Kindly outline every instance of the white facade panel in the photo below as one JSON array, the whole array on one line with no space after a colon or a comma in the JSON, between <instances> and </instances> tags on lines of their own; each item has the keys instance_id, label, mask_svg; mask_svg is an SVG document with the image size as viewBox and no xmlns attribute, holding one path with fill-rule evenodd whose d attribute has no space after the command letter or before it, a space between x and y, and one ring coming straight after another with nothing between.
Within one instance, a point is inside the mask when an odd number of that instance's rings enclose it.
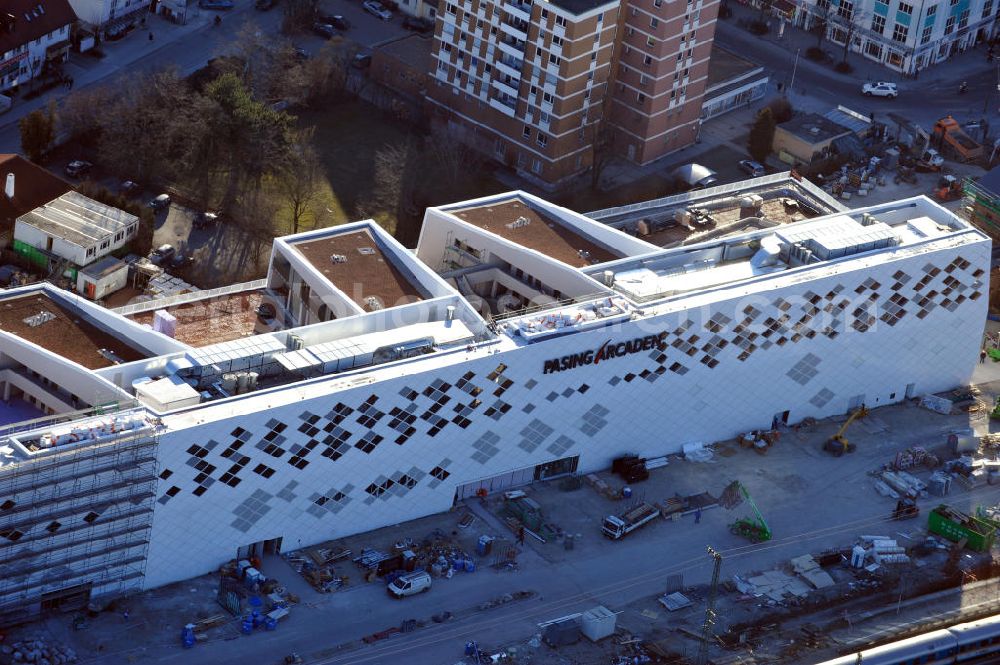
<instances>
[{"instance_id":1,"label":"white facade panel","mask_svg":"<svg viewBox=\"0 0 1000 665\"><path fill-rule=\"evenodd\" d=\"M449 509L460 484L579 454L579 471L604 469L614 457L628 451L649 457L678 452L685 442L725 440L747 430L766 427L787 411L789 423L841 414L860 402L875 407L967 383L978 357L987 301L983 269L989 265L990 243L984 240L927 253L904 253L874 268L860 268L749 294L733 290L732 296L695 310L686 309L601 330L570 335L496 354L488 354L419 372L284 405L279 394L267 411L215 420L212 413L226 411L224 404L200 410L201 427L174 430L169 415L159 450L159 469L171 471L159 488L146 583L155 586L206 572L235 555L238 546L279 537L291 549ZM545 373L555 358L580 353L577 368ZM618 348L619 357L587 362L586 354L608 343ZM629 353L623 342L651 337L663 347ZM904 314L892 325L881 318L901 301ZM877 320L862 333L852 325L870 315ZM929 292L937 292L922 306L917 304Z\"/></svg>"}]
</instances>

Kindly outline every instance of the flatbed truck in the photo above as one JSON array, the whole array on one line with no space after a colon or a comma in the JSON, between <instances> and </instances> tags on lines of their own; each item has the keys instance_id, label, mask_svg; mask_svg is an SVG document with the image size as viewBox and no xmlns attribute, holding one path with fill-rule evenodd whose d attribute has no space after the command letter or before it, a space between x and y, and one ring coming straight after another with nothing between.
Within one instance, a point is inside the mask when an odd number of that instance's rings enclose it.
<instances>
[{"instance_id":1,"label":"flatbed truck","mask_svg":"<svg viewBox=\"0 0 1000 665\"><path fill-rule=\"evenodd\" d=\"M602 533L607 537L613 540L617 540L622 538L652 521L661 514L659 509L649 503L643 502L619 515L610 515L605 518L602 525Z\"/></svg>"}]
</instances>

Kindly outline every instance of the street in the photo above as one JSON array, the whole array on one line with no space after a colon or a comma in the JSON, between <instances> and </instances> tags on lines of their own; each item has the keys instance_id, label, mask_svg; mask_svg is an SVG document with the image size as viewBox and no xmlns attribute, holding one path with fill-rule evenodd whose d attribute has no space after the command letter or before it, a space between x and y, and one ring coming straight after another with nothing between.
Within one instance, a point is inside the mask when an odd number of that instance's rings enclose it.
<instances>
[{"instance_id":1,"label":"street","mask_svg":"<svg viewBox=\"0 0 1000 665\"><path fill-rule=\"evenodd\" d=\"M941 117L952 114L960 123L985 117L995 126L1000 119L1000 94L996 91L1000 80L1000 63L987 63L985 46L971 50L925 70L916 79L908 78L852 52L847 57L854 70L851 74L839 74L830 65L817 63L806 58L806 50L816 45L816 37L788 25L779 41L776 26L769 35L759 38L737 24L738 19L752 17L757 12L735 3L729 3L733 10L732 18L717 21L715 40L718 45L750 58L765 68L771 75L772 84L791 85L793 68L795 74L791 99L795 108L823 113L841 104L861 113L874 113L877 119L885 121L889 112L898 113L928 129ZM898 83L900 93L897 99L866 97L861 95L861 85L868 80L884 80ZM825 39L821 47L837 61L842 57L843 48ZM968 81L968 91L960 96L958 89L961 81Z\"/></svg>"}]
</instances>

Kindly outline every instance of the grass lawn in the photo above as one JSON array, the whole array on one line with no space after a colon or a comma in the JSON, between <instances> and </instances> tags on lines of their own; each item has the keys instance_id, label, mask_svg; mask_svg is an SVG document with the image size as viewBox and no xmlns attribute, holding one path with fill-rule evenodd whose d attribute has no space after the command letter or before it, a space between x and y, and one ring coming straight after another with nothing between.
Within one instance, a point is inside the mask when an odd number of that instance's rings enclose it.
<instances>
[{"instance_id":1,"label":"grass lawn","mask_svg":"<svg viewBox=\"0 0 1000 665\"><path fill-rule=\"evenodd\" d=\"M314 145L323 166L325 181L316 219L316 227L331 226L357 220L361 215L356 206L371 197L374 184L374 158L379 149L411 139L417 142L422 138L413 128L363 101L347 100L321 110L301 112L298 126L314 130ZM421 163L410 165L423 177L417 192L417 203L420 207L417 220L399 220L396 235L402 242L415 242L417 229L423 216L423 207L442 204L504 191L505 187L496 180L489 169L476 169L453 187L437 177L438 167L432 158L419 150L414 152ZM279 235L288 228L287 211L279 211ZM391 218L386 226L395 226L395 211L379 211L378 217L385 221L387 216Z\"/></svg>"}]
</instances>

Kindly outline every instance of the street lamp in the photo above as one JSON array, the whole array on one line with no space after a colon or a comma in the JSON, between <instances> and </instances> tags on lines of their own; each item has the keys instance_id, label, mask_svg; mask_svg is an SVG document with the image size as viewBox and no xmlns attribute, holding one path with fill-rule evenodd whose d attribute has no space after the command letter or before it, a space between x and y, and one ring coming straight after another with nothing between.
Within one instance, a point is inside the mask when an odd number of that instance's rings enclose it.
<instances>
[{"instance_id":1,"label":"street lamp","mask_svg":"<svg viewBox=\"0 0 1000 665\"><path fill-rule=\"evenodd\" d=\"M796 52L795 58L793 64L793 68L790 82L789 87L789 91L793 91L794 82L797 68L797 65L801 48L798 48ZM998 71L1000 71L1000 65L998 65Z\"/></svg>"}]
</instances>

